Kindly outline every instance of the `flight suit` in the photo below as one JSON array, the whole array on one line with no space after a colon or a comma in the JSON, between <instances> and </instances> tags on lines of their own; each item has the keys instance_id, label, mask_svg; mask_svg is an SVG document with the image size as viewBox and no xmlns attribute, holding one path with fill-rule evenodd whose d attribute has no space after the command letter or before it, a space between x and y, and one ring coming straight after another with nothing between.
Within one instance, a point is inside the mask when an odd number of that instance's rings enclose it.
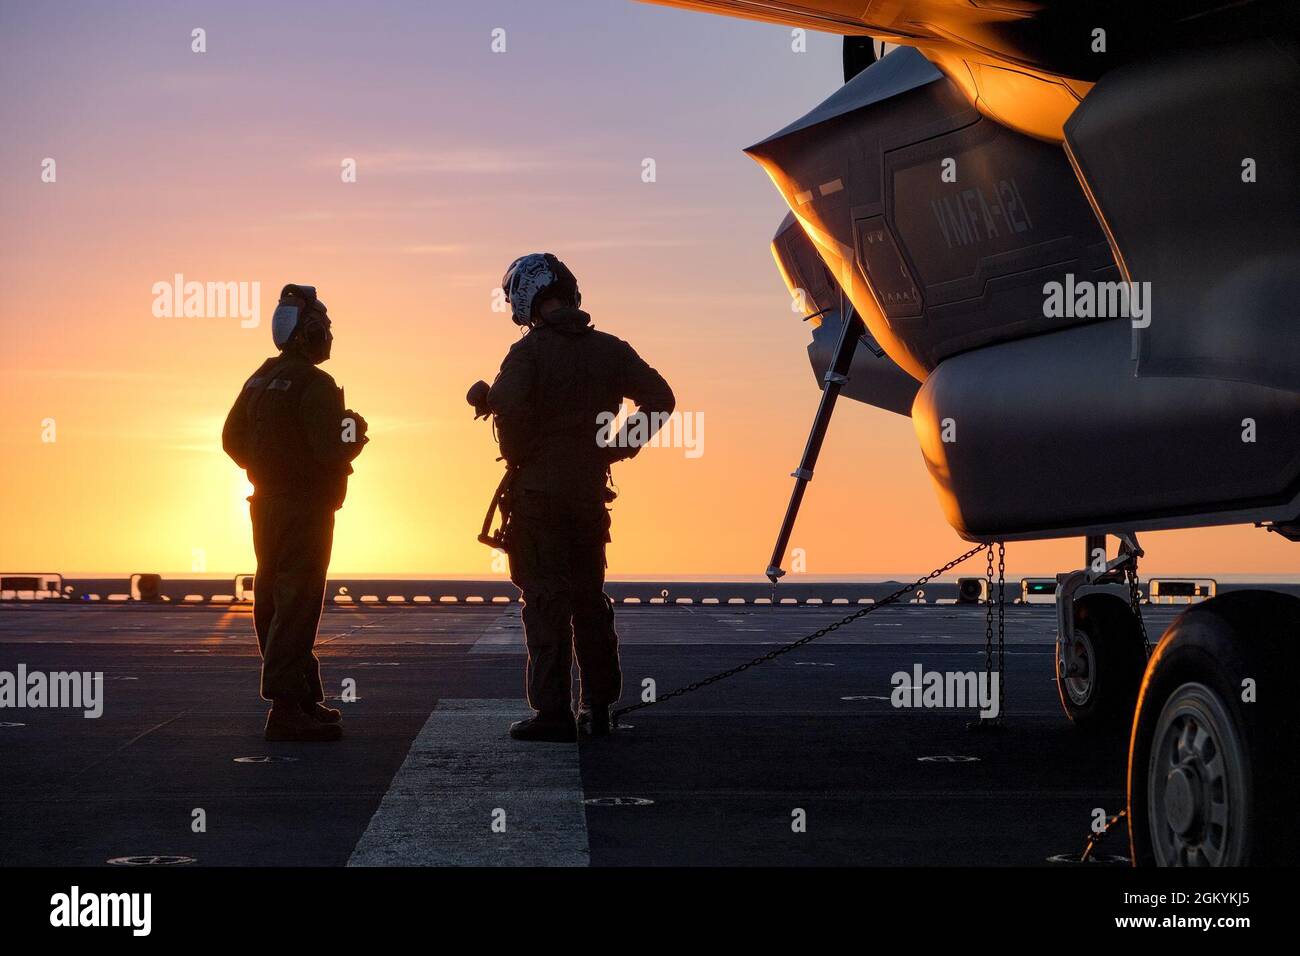
<instances>
[{"instance_id":1,"label":"flight suit","mask_svg":"<svg viewBox=\"0 0 1300 956\"><path fill-rule=\"evenodd\" d=\"M247 382L230 411L223 430L223 448L247 472L255 492L249 500L257 565L254 583L254 624L262 656L261 695L268 700L297 700L307 705L324 700L318 661L313 650L322 608L336 511L343 503L351 463L366 442L364 435L345 442L343 394L330 375L303 358L287 352L264 362Z\"/></svg>"},{"instance_id":2,"label":"flight suit","mask_svg":"<svg viewBox=\"0 0 1300 956\"><path fill-rule=\"evenodd\" d=\"M517 470L511 489L512 511L506 544L512 581L522 590L525 638L528 652L526 683L529 706L546 715L561 715L572 710L570 667L575 650L581 679L581 705L592 709L615 703L622 691L613 606L603 590L606 566L605 546L610 540L608 479L610 463L635 456L638 447L601 446L601 412L616 413L625 397L634 400L644 414L670 414L676 403L667 382L623 340L592 328L587 312L567 308L545 324L533 329L511 348L488 394L488 405L495 416L503 456Z\"/></svg>"}]
</instances>

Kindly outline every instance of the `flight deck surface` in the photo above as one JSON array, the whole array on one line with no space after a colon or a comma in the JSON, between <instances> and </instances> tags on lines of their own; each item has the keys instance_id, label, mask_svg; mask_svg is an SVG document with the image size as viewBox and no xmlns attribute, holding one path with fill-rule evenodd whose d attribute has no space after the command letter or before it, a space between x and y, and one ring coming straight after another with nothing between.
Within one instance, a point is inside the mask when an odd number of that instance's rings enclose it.
<instances>
[{"instance_id":1,"label":"flight deck surface","mask_svg":"<svg viewBox=\"0 0 1300 956\"><path fill-rule=\"evenodd\" d=\"M1124 807L1127 737L1085 735L1062 715L1053 678L1055 620L1052 606L1007 606L1005 729L967 730L973 711L894 708L890 675L901 670L981 671L986 657L983 607L950 605L883 607L820 641L699 691L631 714L614 737L572 744L520 744L505 737L506 725L529 712L522 698L524 647L517 606L328 609L318 643L328 694L353 680L357 701L341 703L347 736L338 744L267 744L260 736L266 707L256 694L259 663L248 607L0 606L0 670L103 672L104 711L96 720L69 709L6 709L0 713L0 865L99 865L128 857L181 856L198 865L935 865L1051 865L1048 858L1082 851L1097 807L1111 815ZM659 694L731 666L845 616L843 606L680 606L619 608L626 705L639 699L647 677ZM1148 629L1157 637L1180 607L1146 607ZM1122 831L1106 838L1099 852L1118 857L1128 851ZM195 810L203 810L206 832L194 832ZM802 809L806 828L791 825Z\"/></svg>"}]
</instances>

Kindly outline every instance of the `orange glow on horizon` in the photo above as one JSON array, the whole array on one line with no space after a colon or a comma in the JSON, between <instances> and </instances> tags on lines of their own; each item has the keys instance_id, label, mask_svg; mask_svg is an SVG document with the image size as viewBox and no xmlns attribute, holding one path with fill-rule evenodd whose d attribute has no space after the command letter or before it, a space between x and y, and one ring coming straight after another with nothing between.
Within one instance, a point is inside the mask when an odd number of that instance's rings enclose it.
<instances>
[{"instance_id":1,"label":"orange glow on horizon","mask_svg":"<svg viewBox=\"0 0 1300 956\"><path fill-rule=\"evenodd\" d=\"M609 19L639 42L609 45L606 24L569 23L563 11L520 9L521 38L507 58L491 54L477 15L414 4L400 31L362 6L305 22L290 9L214 5L207 28L222 39L203 57L190 53L188 15L159 4L148 17L125 5L88 5L84 30L38 4L15 9L0 36L6 67L5 136L0 142L0 203L7 242L0 266L0 571L235 575L253 569L245 476L220 450L221 424L242 383L271 352L270 317L284 282L316 284L333 320L334 356L326 366L371 428L335 528L334 574L501 576L476 534L502 470L488 424L474 420L463 394L475 379L490 379L519 332L491 304L505 265L525 251L553 250L576 272L595 326L626 339L672 383L681 412L704 414L704 454L654 447L616 468L611 575L762 575L820 395L807 359L808 332L773 266L768 242L788 207L742 146L786 125L842 84L839 38L811 34L812 56L791 56L784 30L700 16L685 41L678 20L647 16L636 4L610 5ZM841 401L792 539L813 575L919 575L966 549L944 519L908 418ZM1298 546L1254 529L1237 527L1144 536L1146 574L1295 575ZM160 317L152 289L181 275L187 282L259 283L257 326L228 317ZM1081 563L1080 540L1009 545L1009 574L1051 573ZM520 88L569 107L571 123L519 107ZM284 69L283 36L322 54ZM41 182L42 157L58 157L58 182ZM657 158L658 180L642 180L645 156ZM356 182L340 179L343 159L356 160ZM852 294L870 318L863 288ZM445 55L428 56L435 35Z\"/></svg>"}]
</instances>

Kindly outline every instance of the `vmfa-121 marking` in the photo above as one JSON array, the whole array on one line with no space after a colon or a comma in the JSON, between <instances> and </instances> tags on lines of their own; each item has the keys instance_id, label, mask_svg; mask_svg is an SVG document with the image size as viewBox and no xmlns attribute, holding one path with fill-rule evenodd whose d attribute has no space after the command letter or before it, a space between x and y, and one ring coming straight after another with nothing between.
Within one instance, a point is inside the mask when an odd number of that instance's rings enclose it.
<instances>
[{"instance_id":1,"label":"vmfa-121 marking","mask_svg":"<svg viewBox=\"0 0 1300 956\"><path fill-rule=\"evenodd\" d=\"M987 195L985 189L978 185L963 190L955 196L945 195L931 199L930 206L948 249L1001 237L1004 230L1022 234L1034 227L1020 197L1018 188L1014 180L1001 179L995 182Z\"/></svg>"}]
</instances>

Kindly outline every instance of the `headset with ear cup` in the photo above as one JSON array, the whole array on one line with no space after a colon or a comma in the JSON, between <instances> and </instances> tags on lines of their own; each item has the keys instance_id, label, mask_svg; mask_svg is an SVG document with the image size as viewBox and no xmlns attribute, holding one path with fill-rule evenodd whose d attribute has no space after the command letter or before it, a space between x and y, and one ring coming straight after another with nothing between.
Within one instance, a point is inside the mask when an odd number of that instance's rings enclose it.
<instances>
[{"instance_id":1,"label":"headset with ear cup","mask_svg":"<svg viewBox=\"0 0 1300 956\"><path fill-rule=\"evenodd\" d=\"M314 353L323 347L330 336L327 321L319 321L328 318L326 305L318 299L314 285L288 284L283 287L272 321L273 342L282 351L297 332L306 351Z\"/></svg>"}]
</instances>

